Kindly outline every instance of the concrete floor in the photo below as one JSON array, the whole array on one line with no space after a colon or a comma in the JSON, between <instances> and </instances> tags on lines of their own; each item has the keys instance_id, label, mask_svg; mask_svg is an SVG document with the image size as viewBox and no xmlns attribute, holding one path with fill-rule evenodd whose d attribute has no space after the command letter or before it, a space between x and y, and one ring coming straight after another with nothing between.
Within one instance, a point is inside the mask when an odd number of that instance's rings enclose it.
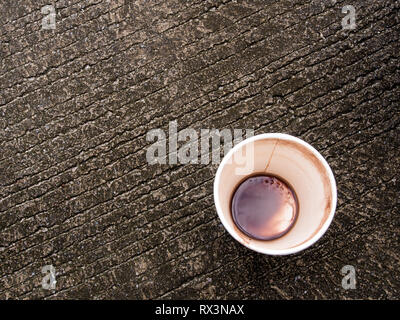
<instances>
[{"instance_id":1,"label":"concrete floor","mask_svg":"<svg viewBox=\"0 0 400 320\"><path fill-rule=\"evenodd\" d=\"M139 1L73 0L52 1L56 9L55 29L42 29L42 19L49 14L40 10L51 0L6 0L0 6L0 299L156 299L160 298L213 299L400 299L399 195L400 185L399 39L400 1L265 0L235 1L143 0ZM255 133L282 132L297 136L312 144L328 160L336 177L338 188L338 206L333 223L323 238L301 254L281 257L264 256L243 248L224 231L214 208L212 183L217 164L147 164L147 131L157 128L168 131L169 121L177 120L178 128L254 129ZM351 264L356 270L356 289L343 290L341 268ZM342 29L342 7L350 4L356 8L356 29ZM52 264L57 272L55 289L42 289L42 267Z\"/></svg>"}]
</instances>

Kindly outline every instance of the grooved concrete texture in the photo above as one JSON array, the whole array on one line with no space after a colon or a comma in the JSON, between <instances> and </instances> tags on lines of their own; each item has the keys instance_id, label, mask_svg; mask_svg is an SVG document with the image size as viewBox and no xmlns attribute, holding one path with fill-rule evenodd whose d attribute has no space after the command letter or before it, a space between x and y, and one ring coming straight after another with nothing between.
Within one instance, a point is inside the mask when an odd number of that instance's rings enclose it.
<instances>
[{"instance_id":1,"label":"grooved concrete texture","mask_svg":"<svg viewBox=\"0 0 400 320\"><path fill-rule=\"evenodd\" d=\"M139 1L73 0L52 1L56 9L56 30L42 30L42 8L49 0L6 0L0 6L0 298L37 299L87 298L93 299L222 298L298 299L331 298L400 298L399 197L400 146L399 113L399 1L389 0L234 1L144 0ZM155 127L168 131L168 122L178 120L178 128L254 128L256 133L283 132L300 137L317 148L330 163L338 183L338 206L336 216L326 235L312 247L300 254L282 257L265 256L249 251L234 241L222 228L213 205L212 186L216 165L148 165L146 161L146 133ZM341 30L342 6L352 4L356 9L356 30ZM340 269L351 264L356 269L357 286L355 290L343 290ZM43 266L51 264L56 268L56 290L46 290L41 287Z\"/></svg>"}]
</instances>

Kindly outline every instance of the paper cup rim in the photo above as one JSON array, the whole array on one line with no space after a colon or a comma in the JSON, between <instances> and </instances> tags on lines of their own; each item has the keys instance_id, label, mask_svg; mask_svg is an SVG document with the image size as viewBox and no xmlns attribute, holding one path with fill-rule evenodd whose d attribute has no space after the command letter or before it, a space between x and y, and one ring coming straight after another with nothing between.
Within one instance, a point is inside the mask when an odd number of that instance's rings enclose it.
<instances>
[{"instance_id":1,"label":"paper cup rim","mask_svg":"<svg viewBox=\"0 0 400 320\"><path fill-rule=\"evenodd\" d=\"M332 171L329 165L323 156L312 146L303 140L292 135L281 133L264 133L246 139L235 146L224 156L217 170L214 181L213 189L214 197L214 201L218 215L224 227L230 234L233 238L243 245L252 250L261 253L269 255L285 255L297 253L311 246L323 236L332 222L336 210L337 198L337 193L336 182ZM327 174L331 188L332 202L332 206L327 219L315 235L300 245L291 248L275 250L277 249L262 249L252 243L243 243L237 231L229 225L227 220L224 215L220 203L218 188L222 171L227 162L234 153L248 143L260 140L265 140L268 139L277 139L295 142L305 147L314 154L323 166Z\"/></svg>"}]
</instances>

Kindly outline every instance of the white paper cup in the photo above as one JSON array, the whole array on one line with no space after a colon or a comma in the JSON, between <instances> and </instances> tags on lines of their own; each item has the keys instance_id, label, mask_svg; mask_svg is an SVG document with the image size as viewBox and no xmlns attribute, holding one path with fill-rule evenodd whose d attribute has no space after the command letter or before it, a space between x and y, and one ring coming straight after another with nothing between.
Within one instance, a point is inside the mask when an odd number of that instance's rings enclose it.
<instances>
[{"instance_id":1,"label":"white paper cup","mask_svg":"<svg viewBox=\"0 0 400 320\"><path fill-rule=\"evenodd\" d=\"M214 200L218 215L225 229L239 242L250 249L264 254L275 255L284 255L296 253L307 248L317 241L327 230L333 218L336 209L337 193L335 180L331 169L326 161L317 150L307 143L300 139L287 134L275 133L267 133L248 138L231 149L221 162L217 171L214 183ZM247 177L256 174L268 174L277 176L288 182L297 195L299 210L297 219L290 231L281 237L273 240L257 240L249 237L238 229L233 220L231 210L231 203L234 192L239 184Z\"/></svg>"}]
</instances>

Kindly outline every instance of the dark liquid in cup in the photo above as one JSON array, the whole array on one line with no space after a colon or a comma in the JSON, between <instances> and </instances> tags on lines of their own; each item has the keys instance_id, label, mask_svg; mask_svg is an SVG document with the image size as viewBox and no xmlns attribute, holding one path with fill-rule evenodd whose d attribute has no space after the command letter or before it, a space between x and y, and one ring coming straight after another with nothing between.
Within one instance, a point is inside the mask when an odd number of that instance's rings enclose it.
<instances>
[{"instance_id":1,"label":"dark liquid in cup","mask_svg":"<svg viewBox=\"0 0 400 320\"><path fill-rule=\"evenodd\" d=\"M296 220L298 213L298 204L296 194L289 185L277 177L268 175L256 175L248 178L239 185L233 195L231 206L233 219L238 228L248 236L260 240L270 240L278 238L287 233L293 226Z\"/></svg>"}]
</instances>

